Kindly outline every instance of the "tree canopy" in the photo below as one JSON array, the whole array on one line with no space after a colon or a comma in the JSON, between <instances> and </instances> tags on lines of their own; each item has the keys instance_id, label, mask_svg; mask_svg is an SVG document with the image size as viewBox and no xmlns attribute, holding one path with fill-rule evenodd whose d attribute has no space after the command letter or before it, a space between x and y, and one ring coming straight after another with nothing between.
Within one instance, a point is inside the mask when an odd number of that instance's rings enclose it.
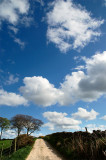
<instances>
[{"instance_id":1,"label":"tree canopy","mask_svg":"<svg viewBox=\"0 0 106 160\"><path fill-rule=\"evenodd\" d=\"M8 129L10 125L10 121L6 118L0 117L0 125L1 131L0 138L1 140L3 130L4 130Z\"/></svg>"}]
</instances>

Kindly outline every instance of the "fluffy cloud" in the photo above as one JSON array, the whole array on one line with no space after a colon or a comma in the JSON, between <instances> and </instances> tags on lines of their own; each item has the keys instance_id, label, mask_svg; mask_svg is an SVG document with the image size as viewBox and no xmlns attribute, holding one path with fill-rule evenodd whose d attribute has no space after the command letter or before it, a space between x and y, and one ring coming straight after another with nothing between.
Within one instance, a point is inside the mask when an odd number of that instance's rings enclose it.
<instances>
[{"instance_id":1,"label":"fluffy cloud","mask_svg":"<svg viewBox=\"0 0 106 160\"><path fill-rule=\"evenodd\" d=\"M65 117L67 116L67 113L63 113L59 112L61 113L55 112L44 112L43 114L44 118L46 118L49 122L45 124L44 123L44 127L49 127L50 130L64 130L62 131L72 129L78 130L80 129L79 124L81 124L81 121L79 121L69 117Z\"/></svg>"},{"instance_id":2,"label":"fluffy cloud","mask_svg":"<svg viewBox=\"0 0 106 160\"><path fill-rule=\"evenodd\" d=\"M17 0L19 1L15 0L2 0L0 3L0 22L5 21L5 20L14 25L15 24L17 24L19 20L21 15L24 15L28 13L29 7L30 7L29 2L28 0Z\"/></svg>"},{"instance_id":3,"label":"fluffy cloud","mask_svg":"<svg viewBox=\"0 0 106 160\"><path fill-rule=\"evenodd\" d=\"M72 72L72 74L70 75L66 75L65 79L63 83L61 83L61 85L60 89L64 94L60 97L59 102L60 105L66 105L73 104L78 101L80 100L80 96L82 92L80 92L79 85L79 83L84 77L85 76L83 71L80 71L76 72Z\"/></svg>"},{"instance_id":4,"label":"fluffy cloud","mask_svg":"<svg viewBox=\"0 0 106 160\"><path fill-rule=\"evenodd\" d=\"M59 88L55 88L55 86L49 82L46 78L33 76L35 77L25 77L24 80L24 86L20 87L20 90L23 95L23 97L14 93L9 93L3 90L0 90L0 105L16 106L17 105L26 105L27 101L31 101L36 104L38 105L47 106L54 105L57 103L60 105L68 105L73 104L81 100L87 102L91 102L95 100L96 100L103 95L106 95L106 51L102 52L104 53L97 53L93 56L91 58L87 58L83 57L83 59L85 62L85 72L80 70L76 71L77 72L72 72L72 74L66 76L63 83L61 83ZM73 114L81 117L82 115L84 111L84 113L86 113L85 117L82 117L89 120L94 119L98 113L93 110L89 112L85 110L80 108L77 113ZM9 83L13 83L17 81L19 79L14 79L14 77L10 77L10 79Z\"/></svg>"},{"instance_id":5,"label":"fluffy cloud","mask_svg":"<svg viewBox=\"0 0 106 160\"><path fill-rule=\"evenodd\" d=\"M34 76L35 77L28 77L24 78L24 82L25 86L21 87L20 90L23 94L24 97L30 101L33 101L35 104L45 106L49 106L57 103L58 99L61 95L62 94L61 91L60 91L53 86L55 85L50 84L48 80L47 79L42 77L38 77Z\"/></svg>"},{"instance_id":6,"label":"fluffy cloud","mask_svg":"<svg viewBox=\"0 0 106 160\"><path fill-rule=\"evenodd\" d=\"M96 116L100 113L98 113L92 109L89 113L86 109L82 108L78 108L78 112L72 114L72 117L75 118L79 119L92 120L96 119Z\"/></svg>"},{"instance_id":7,"label":"fluffy cloud","mask_svg":"<svg viewBox=\"0 0 106 160\"><path fill-rule=\"evenodd\" d=\"M97 37L101 35L100 31L98 29L104 21L102 20L93 19L91 13L86 10L85 8L80 5L75 4L72 0L55 0L54 2L50 3L49 10L46 17L47 17L48 29L47 33L47 37L49 42L53 42L60 50L60 51L65 52L70 49L78 49L82 48L88 44L90 42L95 41Z\"/></svg>"},{"instance_id":8,"label":"fluffy cloud","mask_svg":"<svg viewBox=\"0 0 106 160\"><path fill-rule=\"evenodd\" d=\"M54 85L49 82L46 78L40 77L26 77L24 78L24 82L25 86L21 87L20 90L25 98L33 102L38 105L47 106L53 105L57 103L58 103L61 105L69 105L81 100L87 102L91 102L106 94L106 50L105 52L96 54L90 58L83 58L85 62L85 67L84 65L85 71L86 72L79 70L76 72L72 72L72 74L66 75L65 79L63 83L61 83L59 88L55 88Z\"/></svg>"},{"instance_id":9,"label":"fluffy cloud","mask_svg":"<svg viewBox=\"0 0 106 160\"><path fill-rule=\"evenodd\" d=\"M106 125L99 125L93 124L89 124L86 126L88 131L91 132L94 130L101 130L102 131L106 130ZM84 127L83 130L85 130Z\"/></svg>"},{"instance_id":10,"label":"fluffy cloud","mask_svg":"<svg viewBox=\"0 0 106 160\"><path fill-rule=\"evenodd\" d=\"M21 96L11 92L7 92L2 89L0 89L0 105L13 106L23 105L27 105L28 102L27 101L24 97Z\"/></svg>"},{"instance_id":11,"label":"fluffy cloud","mask_svg":"<svg viewBox=\"0 0 106 160\"><path fill-rule=\"evenodd\" d=\"M61 85L61 91L65 92L64 93L64 95L60 101L60 104L63 105L78 102L76 101L82 100L87 102L91 102L98 99L101 96L106 94L106 51L102 52L104 53L98 53L93 56L90 58L89 59L85 58L84 58L86 65L85 64L86 71L86 75L83 71L73 72L72 75L67 75L64 82Z\"/></svg>"},{"instance_id":12,"label":"fluffy cloud","mask_svg":"<svg viewBox=\"0 0 106 160\"><path fill-rule=\"evenodd\" d=\"M106 120L106 115L104 115L104 116L99 119L101 119Z\"/></svg>"}]
</instances>

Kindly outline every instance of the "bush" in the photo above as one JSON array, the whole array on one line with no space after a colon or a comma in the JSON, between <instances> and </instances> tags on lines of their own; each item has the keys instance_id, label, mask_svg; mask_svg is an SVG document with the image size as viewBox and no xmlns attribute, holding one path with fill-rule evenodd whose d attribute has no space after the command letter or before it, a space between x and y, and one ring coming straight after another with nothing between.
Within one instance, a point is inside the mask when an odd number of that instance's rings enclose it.
<instances>
[{"instance_id":1,"label":"bush","mask_svg":"<svg viewBox=\"0 0 106 160\"><path fill-rule=\"evenodd\" d=\"M106 159L105 153L106 155L106 131L101 131L97 130L99 131L93 131L93 133L84 132L80 132L82 131L71 133L73 132L62 132L54 133L50 135L45 136L44 139L46 140L54 147L65 157L68 159L77 160L101 160L99 159L104 160Z\"/></svg>"},{"instance_id":2,"label":"bush","mask_svg":"<svg viewBox=\"0 0 106 160\"><path fill-rule=\"evenodd\" d=\"M16 138L16 148L19 149L28 145L31 145L29 146L33 145L34 141L34 137L32 136L28 136L25 134L21 135ZM13 145L15 142L15 138L13 141Z\"/></svg>"}]
</instances>

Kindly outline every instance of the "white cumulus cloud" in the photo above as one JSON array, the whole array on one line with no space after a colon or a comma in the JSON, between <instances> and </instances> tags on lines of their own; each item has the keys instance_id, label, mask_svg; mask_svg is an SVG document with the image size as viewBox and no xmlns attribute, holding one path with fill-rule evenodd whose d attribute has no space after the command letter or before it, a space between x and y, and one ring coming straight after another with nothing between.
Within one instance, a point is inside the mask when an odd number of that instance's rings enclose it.
<instances>
[{"instance_id":1,"label":"white cumulus cloud","mask_svg":"<svg viewBox=\"0 0 106 160\"><path fill-rule=\"evenodd\" d=\"M23 94L24 97L30 101L33 101L35 104L45 106L49 106L57 103L58 99L58 97L62 94L61 91L60 91L53 86L55 85L50 84L48 80L47 79L42 77L38 77L34 76L35 77L26 77L24 78L24 82L25 86L21 87L20 90Z\"/></svg>"},{"instance_id":2,"label":"white cumulus cloud","mask_svg":"<svg viewBox=\"0 0 106 160\"><path fill-rule=\"evenodd\" d=\"M43 114L44 118L46 118L49 122L44 124L44 127L49 127L50 130L61 130L65 131L63 130L68 130L72 129L79 130L80 128L79 124L81 124L81 121L73 119L74 118L67 117L67 113L55 112L44 112Z\"/></svg>"},{"instance_id":3,"label":"white cumulus cloud","mask_svg":"<svg viewBox=\"0 0 106 160\"><path fill-rule=\"evenodd\" d=\"M28 101L23 97L17 94L10 92L5 91L2 89L0 89L0 105L4 106L2 105L11 106L26 105L28 104Z\"/></svg>"},{"instance_id":4,"label":"white cumulus cloud","mask_svg":"<svg viewBox=\"0 0 106 160\"><path fill-rule=\"evenodd\" d=\"M86 72L79 70L70 74L66 75L64 80L63 83L60 83L60 87L59 88L55 88L55 86L49 82L46 78L40 77L35 77L37 76L31 77L25 77L24 80L24 86L20 87L20 90L24 97L28 100L33 102L38 105L47 106L53 105L57 103L60 105L68 105L73 104L81 100L87 102L91 102L96 100L103 95L106 95L106 51L102 52L104 53L97 53L93 56L90 58L83 58L85 62L85 67L84 65L85 71Z\"/></svg>"},{"instance_id":5,"label":"white cumulus cloud","mask_svg":"<svg viewBox=\"0 0 106 160\"><path fill-rule=\"evenodd\" d=\"M47 33L47 37L48 41L53 43L61 50L59 51L65 52L69 50L70 49L80 49L84 47L90 42L94 41L98 38L97 37L101 35L101 32L97 29L103 24L104 20L98 20L94 18L92 18L92 14L85 9L85 8L80 5L76 4L71 0L56 0L49 4L49 11L48 11L46 16L48 27Z\"/></svg>"},{"instance_id":6,"label":"white cumulus cloud","mask_svg":"<svg viewBox=\"0 0 106 160\"><path fill-rule=\"evenodd\" d=\"M61 91L65 93L64 94L60 100L60 104L63 105L74 103L80 100L88 102L92 102L92 101L96 100L103 95L105 95L106 93L106 51L102 52L104 53L97 53L89 59L85 58L85 68L86 68L85 72L83 71L72 72L72 74L65 77L65 81L61 84Z\"/></svg>"},{"instance_id":7,"label":"white cumulus cloud","mask_svg":"<svg viewBox=\"0 0 106 160\"><path fill-rule=\"evenodd\" d=\"M96 118L99 113L92 109L90 112L83 108L78 108L78 112L72 114L72 117L78 119L92 120L96 119Z\"/></svg>"}]
</instances>

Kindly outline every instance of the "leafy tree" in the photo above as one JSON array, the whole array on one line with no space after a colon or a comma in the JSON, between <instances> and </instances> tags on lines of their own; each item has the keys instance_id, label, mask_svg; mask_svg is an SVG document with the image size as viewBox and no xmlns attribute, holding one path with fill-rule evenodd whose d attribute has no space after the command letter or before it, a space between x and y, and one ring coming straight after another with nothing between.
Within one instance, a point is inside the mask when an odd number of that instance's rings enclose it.
<instances>
[{"instance_id":1,"label":"leafy tree","mask_svg":"<svg viewBox=\"0 0 106 160\"><path fill-rule=\"evenodd\" d=\"M1 139L3 131L4 130L8 129L10 125L10 121L6 118L0 117L0 126L1 130L0 139Z\"/></svg>"}]
</instances>

